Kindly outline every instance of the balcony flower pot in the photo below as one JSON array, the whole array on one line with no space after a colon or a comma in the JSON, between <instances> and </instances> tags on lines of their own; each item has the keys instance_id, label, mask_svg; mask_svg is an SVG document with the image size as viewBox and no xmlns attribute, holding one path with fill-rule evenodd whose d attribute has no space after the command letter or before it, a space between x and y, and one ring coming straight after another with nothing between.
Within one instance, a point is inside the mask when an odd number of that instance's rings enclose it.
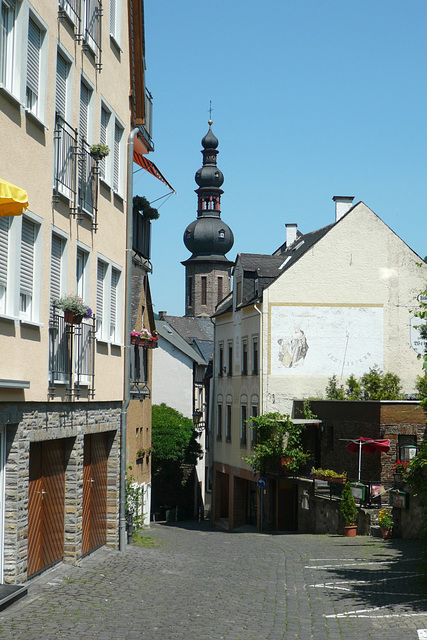
<instances>
[{"instance_id":1,"label":"balcony flower pot","mask_svg":"<svg viewBox=\"0 0 427 640\"><path fill-rule=\"evenodd\" d=\"M64 319L66 323L75 324L81 324L83 317L83 315L77 314L75 314L71 311L64 311Z\"/></svg>"},{"instance_id":2,"label":"balcony flower pot","mask_svg":"<svg viewBox=\"0 0 427 640\"><path fill-rule=\"evenodd\" d=\"M54 301L54 306L64 311L64 318L65 322L73 324L80 324L83 318L92 318L92 311L90 307L84 304L83 299L76 295L69 295Z\"/></svg>"},{"instance_id":3,"label":"balcony flower pot","mask_svg":"<svg viewBox=\"0 0 427 640\"><path fill-rule=\"evenodd\" d=\"M344 533L345 537L356 537L357 531L357 525L345 525L344 528Z\"/></svg>"}]
</instances>

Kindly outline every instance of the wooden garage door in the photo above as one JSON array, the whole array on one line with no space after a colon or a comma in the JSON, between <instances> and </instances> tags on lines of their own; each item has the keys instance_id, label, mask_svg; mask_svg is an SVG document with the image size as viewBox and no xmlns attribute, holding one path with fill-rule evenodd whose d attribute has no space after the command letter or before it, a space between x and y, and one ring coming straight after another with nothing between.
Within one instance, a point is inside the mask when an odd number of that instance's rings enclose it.
<instances>
[{"instance_id":1,"label":"wooden garage door","mask_svg":"<svg viewBox=\"0 0 427 640\"><path fill-rule=\"evenodd\" d=\"M64 513L65 491L65 440L55 440L30 444L29 487L28 522L28 563L27 574L31 575L62 559L64 550Z\"/></svg>"},{"instance_id":2,"label":"wooden garage door","mask_svg":"<svg viewBox=\"0 0 427 640\"><path fill-rule=\"evenodd\" d=\"M107 481L108 434L102 433L101 434L87 435L84 440L83 499L82 547L83 555L105 544L106 538Z\"/></svg>"}]
</instances>

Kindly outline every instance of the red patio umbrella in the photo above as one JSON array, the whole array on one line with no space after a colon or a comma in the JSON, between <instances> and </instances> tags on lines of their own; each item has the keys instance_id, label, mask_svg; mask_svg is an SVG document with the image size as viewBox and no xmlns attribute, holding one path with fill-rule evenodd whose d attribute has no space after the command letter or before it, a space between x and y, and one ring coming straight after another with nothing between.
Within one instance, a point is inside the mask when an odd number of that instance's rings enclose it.
<instances>
[{"instance_id":1,"label":"red patio umbrella","mask_svg":"<svg viewBox=\"0 0 427 640\"><path fill-rule=\"evenodd\" d=\"M388 452L390 448L390 439L373 439L364 437L360 437L351 441L345 446L349 451L353 453L359 453L358 476L358 482L360 482L361 472L361 456L362 452L369 454L377 451L384 452Z\"/></svg>"}]
</instances>

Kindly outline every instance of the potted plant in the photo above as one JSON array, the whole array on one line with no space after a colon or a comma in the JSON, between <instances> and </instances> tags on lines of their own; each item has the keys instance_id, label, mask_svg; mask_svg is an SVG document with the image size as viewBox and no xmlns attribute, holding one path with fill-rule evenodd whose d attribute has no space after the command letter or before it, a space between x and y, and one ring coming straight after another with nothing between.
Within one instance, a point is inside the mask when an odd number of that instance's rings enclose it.
<instances>
[{"instance_id":1,"label":"potted plant","mask_svg":"<svg viewBox=\"0 0 427 640\"><path fill-rule=\"evenodd\" d=\"M342 492L340 511L345 523L344 532L346 537L352 537L356 536L357 528L358 511L352 491L351 483L347 482Z\"/></svg>"},{"instance_id":2,"label":"potted plant","mask_svg":"<svg viewBox=\"0 0 427 640\"><path fill-rule=\"evenodd\" d=\"M67 296L54 301L54 305L58 308L63 310L65 322L75 324L80 324L83 318L92 318L92 311L90 307L84 304L82 298L74 294Z\"/></svg>"},{"instance_id":3,"label":"potted plant","mask_svg":"<svg viewBox=\"0 0 427 640\"><path fill-rule=\"evenodd\" d=\"M159 218L159 213L157 209L152 207L149 201L143 196L134 196L133 200L133 204L134 210L139 212L145 219L150 220L155 220Z\"/></svg>"},{"instance_id":4,"label":"potted plant","mask_svg":"<svg viewBox=\"0 0 427 640\"><path fill-rule=\"evenodd\" d=\"M393 471L394 481L396 484L400 484L403 482L403 478L410 470L410 461L402 461L398 460L392 467Z\"/></svg>"},{"instance_id":5,"label":"potted plant","mask_svg":"<svg viewBox=\"0 0 427 640\"><path fill-rule=\"evenodd\" d=\"M96 161L98 161L109 155L110 150L108 146L104 144L99 143L91 146L89 152L92 158Z\"/></svg>"},{"instance_id":6,"label":"potted plant","mask_svg":"<svg viewBox=\"0 0 427 640\"><path fill-rule=\"evenodd\" d=\"M145 456L145 449L139 448L136 452L137 461L139 459L143 459Z\"/></svg>"},{"instance_id":7,"label":"potted plant","mask_svg":"<svg viewBox=\"0 0 427 640\"><path fill-rule=\"evenodd\" d=\"M381 528L382 538L384 539L388 539L392 537L393 518L391 509L384 508L379 511L379 524Z\"/></svg>"}]
</instances>

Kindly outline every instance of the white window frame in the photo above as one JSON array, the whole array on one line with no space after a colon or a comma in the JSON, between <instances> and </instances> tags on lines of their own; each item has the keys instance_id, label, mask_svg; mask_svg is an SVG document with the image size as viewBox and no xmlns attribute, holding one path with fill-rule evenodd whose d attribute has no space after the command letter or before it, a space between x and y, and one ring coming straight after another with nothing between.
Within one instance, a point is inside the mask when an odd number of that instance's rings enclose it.
<instances>
[{"instance_id":1,"label":"white window frame","mask_svg":"<svg viewBox=\"0 0 427 640\"><path fill-rule=\"evenodd\" d=\"M9 16L10 23L9 24L10 28L7 45L8 57L6 64L6 70L4 79L0 79L0 91L4 97L16 106L25 107L26 56L26 45L28 34L28 15L29 17L28 5L16 0L2 0L2 5L8 5L13 12Z\"/></svg>"},{"instance_id":2,"label":"white window frame","mask_svg":"<svg viewBox=\"0 0 427 640\"><path fill-rule=\"evenodd\" d=\"M45 128L46 112L47 73L48 63L48 31L46 23L31 9L28 14L26 42L26 64L24 101L26 114L34 119ZM34 104L28 104L27 96L29 71L28 58L28 43L29 39L28 34L30 20L40 29L40 40L38 77L37 98Z\"/></svg>"},{"instance_id":3,"label":"white window frame","mask_svg":"<svg viewBox=\"0 0 427 640\"><path fill-rule=\"evenodd\" d=\"M89 100L87 108L87 130L83 137L85 141L89 144L93 144L94 130L94 98L95 92L93 84L90 82L84 74L81 74L80 86L79 101L79 135L80 139L82 138L81 123L82 92L82 85L86 85L85 86L89 92Z\"/></svg>"},{"instance_id":4,"label":"white window frame","mask_svg":"<svg viewBox=\"0 0 427 640\"><path fill-rule=\"evenodd\" d=\"M96 337L98 341L118 345L122 345L122 315L121 311L123 307L123 271L121 267L102 255L98 255L97 260L96 313ZM113 270L118 273L117 285L115 289L115 296L116 310L115 315L112 303L113 297L112 293L113 283ZM101 262L104 266L104 273L102 291L99 285L99 266Z\"/></svg>"},{"instance_id":5,"label":"white window frame","mask_svg":"<svg viewBox=\"0 0 427 640\"><path fill-rule=\"evenodd\" d=\"M31 212L27 211L20 219L21 226L20 257L19 308L19 316L22 322L40 324L41 316L41 294L42 272L42 256L43 250L42 227L42 219ZM26 220L30 222L34 225L34 243L32 253L32 282L30 286L30 290L26 290L22 286L21 274L23 249L22 234L23 225ZM23 295L26 301L25 309L22 308Z\"/></svg>"},{"instance_id":6,"label":"white window frame","mask_svg":"<svg viewBox=\"0 0 427 640\"><path fill-rule=\"evenodd\" d=\"M0 25L0 57L1 61L0 76L0 85L12 94L14 89L14 72L16 32L16 13L17 9L15 3L11 0L1 0Z\"/></svg>"},{"instance_id":7,"label":"white window frame","mask_svg":"<svg viewBox=\"0 0 427 640\"><path fill-rule=\"evenodd\" d=\"M72 94L73 82L73 58L63 46L58 41L57 46L57 55L55 71L55 112L58 113L57 104L57 64L58 56L61 56L64 60L67 66L67 74L65 80L66 87L65 90L65 108L64 113L59 113L59 114L66 122L71 123L72 121L72 104L73 98Z\"/></svg>"},{"instance_id":8,"label":"white window frame","mask_svg":"<svg viewBox=\"0 0 427 640\"><path fill-rule=\"evenodd\" d=\"M69 236L56 227L52 226L51 231L51 248L49 256L50 257L49 272L49 293L51 304L56 297L57 296L53 296L51 289L51 266L52 244L52 239L54 235L61 239L63 243L63 248L60 263L60 273L59 292L59 296L62 297L66 295L68 291L68 265L69 243Z\"/></svg>"},{"instance_id":9,"label":"white window frame","mask_svg":"<svg viewBox=\"0 0 427 640\"><path fill-rule=\"evenodd\" d=\"M86 305L90 299L90 272L91 256L90 249L85 245L79 242L78 241L76 248L76 278L75 293L82 298Z\"/></svg>"},{"instance_id":10,"label":"white window frame","mask_svg":"<svg viewBox=\"0 0 427 640\"><path fill-rule=\"evenodd\" d=\"M109 22L110 38L115 42L117 46L121 49L121 37L122 15L122 0L110 0L110 17Z\"/></svg>"},{"instance_id":11,"label":"white window frame","mask_svg":"<svg viewBox=\"0 0 427 640\"><path fill-rule=\"evenodd\" d=\"M125 187L124 189L125 179L126 129L124 124L105 99L101 99L100 120L100 141L108 146L110 150L109 156L102 160L100 164L100 176L104 183L117 195L124 200ZM108 114L108 122L105 128L101 125L102 109ZM116 137L116 129L120 129L121 133L120 141L117 144Z\"/></svg>"},{"instance_id":12,"label":"white window frame","mask_svg":"<svg viewBox=\"0 0 427 640\"><path fill-rule=\"evenodd\" d=\"M23 216L9 217L7 223L3 220L2 224L8 224L7 237L7 251L3 270L5 274L5 285L0 285L0 317L42 326L40 321L41 313L42 254L43 249L42 230L42 219L32 212L28 210ZM31 308L26 312L20 312L21 284L21 259L22 225L23 219L28 219L37 226L33 252L33 286L31 294Z\"/></svg>"}]
</instances>

